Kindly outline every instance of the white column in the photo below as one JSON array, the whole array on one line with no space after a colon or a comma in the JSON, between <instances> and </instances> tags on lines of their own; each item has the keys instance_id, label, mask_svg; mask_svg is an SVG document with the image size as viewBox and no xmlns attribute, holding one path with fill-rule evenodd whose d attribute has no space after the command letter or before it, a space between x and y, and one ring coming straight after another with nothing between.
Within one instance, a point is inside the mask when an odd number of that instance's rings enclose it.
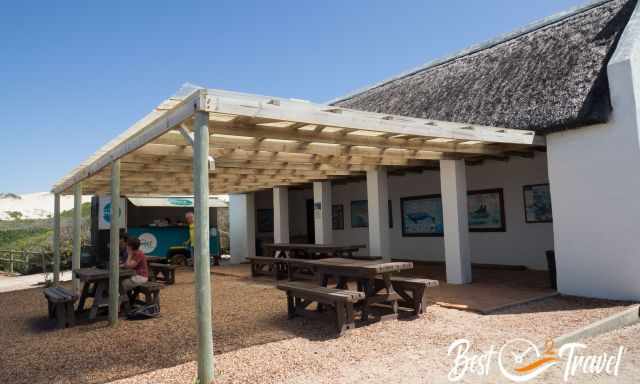
<instances>
[{"instance_id":1,"label":"white column","mask_svg":"<svg viewBox=\"0 0 640 384\"><path fill-rule=\"evenodd\" d=\"M193 172L195 235L194 258L196 302L195 304L197 324L198 344L197 363L198 361L198 383L209 383L213 381L214 371L213 363L212 308L209 241L210 237L209 204L209 112L196 111L194 119Z\"/></svg>"},{"instance_id":2,"label":"white column","mask_svg":"<svg viewBox=\"0 0 640 384\"><path fill-rule=\"evenodd\" d=\"M61 235L60 210L60 194L55 192L54 197L54 206L53 229L53 269L53 284L56 285L59 283L60 277L60 239Z\"/></svg>"},{"instance_id":3,"label":"white column","mask_svg":"<svg viewBox=\"0 0 640 384\"><path fill-rule=\"evenodd\" d=\"M315 244L332 244L332 220L331 216L332 212L331 189L331 181L323 181L321 182L313 182L314 212L315 240Z\"/></svg>"},{"instance_id":4,"label":"white column","mask_svg":"<svg viewBox=\"0 0 640 384\"><path fill-rule=\"evenodd\" d=\"M466 167L464 160L440 160L440 170L443 214L444 236L445 255L447 282L451 284L464 284L472 282L468 223L467 202Z\"/></svg>"},{"instance_id":5,"label":"white column","mask_svg":"<svg viewBox=\"0 0 640 384\"><path fill-rule=\"evenodd\" d=\"M366 174L368 209L369 233L369 254L372 256L381 256L386 259L391 259L389 232L388 201L388 180L387 169L384 167L380 167L373 170L368 170Z\"/></svg>"},{"instance_id":6,"label":"white column","mask_svg":"<svg viewBox=\"0 0 640 384\"><path fill-rule=\"evenodd\" d=\"M256 253L255 245L256 241L255 236L255 199L253 193L245 193L241 194L230 194L229 211L230 241L231 263L239 263L245 261L247 257L254 257Z\"/></svg>"},{"instance_id":7,"label":"white column","mask_svg":"<svg viewBox=\"0 0 640 384\"><path fill-rule=\"evenodd\" d=\"M289 215L288 187L273 187L274 229L274 243L290 243Z\"/></svg>"},{"instance_id":8,"label":"white column","mask_svg":"<svg viewBox=\"0 0 640 384\"><path fill-rule=\"evenodd\" d=\"M74 200L73 223L73 236L72 241L73 245L72 250L72 270L79 269L81 260L81 224L82 218L81 214L82 198L82 188L81 183L77 183L74 187ZM80 283L73 272L72 275L72 284L74 293L79 294L80 292Z\"/></svg>"}]
</instances>

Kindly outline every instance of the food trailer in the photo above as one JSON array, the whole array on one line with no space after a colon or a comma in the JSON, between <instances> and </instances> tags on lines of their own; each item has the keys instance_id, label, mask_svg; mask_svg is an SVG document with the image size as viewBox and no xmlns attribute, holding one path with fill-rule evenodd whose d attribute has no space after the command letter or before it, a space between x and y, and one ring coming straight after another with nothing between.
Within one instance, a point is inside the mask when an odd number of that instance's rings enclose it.
<instances>
[{"instance_id":1,"label":"food trailer","mask_svg":"<svg viewBox=\"0 0 640 384\"><path fill-rule=\"evenodd\" d=\"M166 258L179 254L189 257L189 248L187 244L189 237L189 227L185 220L186 213L193 210L193 198L186 196L161 196L147 197L127 196L122 198L123 211L119 212L124 234L137 237L142 241L140 249L145 255ZM92 225L91 236L97 264L106 264L109 256L109 231L111 220L111 196L97 196L92 199ZM210 254L212 258L217 258L221 255L220 239L218 227L218 214L227 214L228 201L225 195L219 196L210 196L209 202L210 232Z\"/></svg>"}]
</instances>

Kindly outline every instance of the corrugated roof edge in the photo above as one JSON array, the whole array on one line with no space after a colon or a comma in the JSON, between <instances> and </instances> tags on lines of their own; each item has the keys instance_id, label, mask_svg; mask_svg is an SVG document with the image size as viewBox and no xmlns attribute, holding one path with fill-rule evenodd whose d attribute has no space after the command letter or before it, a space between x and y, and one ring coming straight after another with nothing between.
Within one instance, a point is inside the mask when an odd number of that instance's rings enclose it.
<instances>
[{"instance_id":1,"label":"corrugated roof edge","mask_svg":"<svg viewBox=\"0 0 640 384\"><path fill-rule=\"evenodd\" d=\"M555 14L533 22L523 27L490 40L469 47L450 55L426 63L422 65L394 76L356 90L351 92L346 95L330 100L325 103L331 105L346 100L375 88L382 86L386 84L412 75L419 72L445 64L462 57L467 56L488 49L545 27L562 21L577 14L588 11L592 9L614 0L595 0L586 4L568 9Z\"/></svg>"}]
</instances>

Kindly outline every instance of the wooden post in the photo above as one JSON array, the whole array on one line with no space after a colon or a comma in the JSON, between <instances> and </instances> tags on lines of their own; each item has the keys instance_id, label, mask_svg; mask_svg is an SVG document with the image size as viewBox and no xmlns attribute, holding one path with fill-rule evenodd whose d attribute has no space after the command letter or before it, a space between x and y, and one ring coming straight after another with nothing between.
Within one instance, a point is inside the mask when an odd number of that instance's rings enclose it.
<instances>
[{"instance_id":1,"label":"wooden post","mask_svg":"<svg viewBox=\"0 0 640 384\"><path fill-rule=\"evenodd\" d=\"M58 286L60 278L60 196L57 192L54 196L54 200L53 237L53 284Z\"/></svg>"},{"instance_id":2,"label":"wooden post","mask_svg":"<svg viewBox=\"0 0 640 384\"><path fill-rule=\"evenodd\" d=\"M111 185L110 240L109 280L109 321L110 325L114 326L118 323L119 300L119 243L120 213L121 209L120 204L120 160L112 161Z\"/></svg>"},{"instance_id":3,"label":"wooden post","mask_svg":"<svg viewBox=\"0 0 640 384\"><path fill-rule=\"evenodd\" d=\"M80 269L81 245L81 215L82 193L82 188L81 183L77 183L74 187L74 200L73 223L73 237L72 260L72 270ZM79 282L74 273L72 273L72 284L74 293L79 294L80 287L79 286Z\"/></svg>"},{"instance_id":4,"label":"wooden post","mask_svg":"<svg viewBox=\"0 0 640 384\"><path fill-rule=\"evenodd\" d=\"M213 346L212 323L210 262L209 241L209 170L209 130L208 126L209 118L209 112L196 111L195 115L193 165L195 233L195 250L194 263L196 278L196 308L198 339L198 384L210 384L213 379Z\"/></svg>"},{"instance_id":5,"label":"wooden post","mask_svg":"<svg viewBox=\"0 0 640 384\"><path fill-rule=\"evenodd\" d=\"M14 258L13 251L10 251L9 254L9 273L11 273L11 275L14 271Z\"/></svg>"}]
</instances>

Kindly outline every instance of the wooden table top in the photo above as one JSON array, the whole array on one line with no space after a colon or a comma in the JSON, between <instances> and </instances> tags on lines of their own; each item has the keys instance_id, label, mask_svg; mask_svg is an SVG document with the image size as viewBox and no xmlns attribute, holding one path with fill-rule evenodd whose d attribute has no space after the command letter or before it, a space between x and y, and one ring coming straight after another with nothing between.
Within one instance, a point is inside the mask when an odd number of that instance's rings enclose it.
<instances>
[{"instance_id":1,"label":"wooden table top","mask_svg":"<svg viewBox=\"0 0 640 384\"><path fill-rule=\"evenodd\" d=\"M297 249L320 250L355 250L367 247L364 245L347 245L325 244L314 244L292 243L268 243L263 246L284 249Z\"/></svg>"},{"instance_id":2,"label":"wooden table top","mask_svg":"<svg viewBox=\"0 0 640 384\"><path fill-rule=\"evenodd\" d=\"M72 270L76 277L82 281L94 281L98 280L109 279L109 270L105 269L95 268L81 268L81 269ZM132 276L135 274L135 271L130 269L120 268L119 271L120 278L124 278Z\"/></svg>"},{"instance_id":3,"label":"wooden table top","mask_svg":"<svg viewBox=\"0 0 640 384\"><path fill-rule=\"evenodd\" d=\"M395 262L380 260L369 260L345 258L327 258L325 259L312 260L306 261L308 264L323 268L337 270L349 270L356 271L371 275L395 272L413 269L413 262Z\"/></svg>"}]
</instances>

